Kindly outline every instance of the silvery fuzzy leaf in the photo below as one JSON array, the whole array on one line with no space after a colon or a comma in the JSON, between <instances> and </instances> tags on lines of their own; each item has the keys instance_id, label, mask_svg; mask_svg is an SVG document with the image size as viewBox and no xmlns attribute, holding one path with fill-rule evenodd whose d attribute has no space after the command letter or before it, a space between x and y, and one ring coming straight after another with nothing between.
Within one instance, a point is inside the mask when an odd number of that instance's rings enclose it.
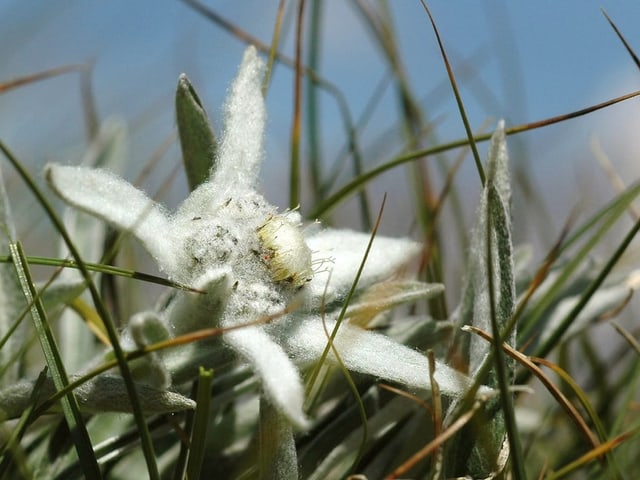
<instances>
[{"instance_id":1,"label":"silvery fuzzy leaf","mask_svg":"<svg viewBox=\"0 0 640 480\"><path fill-rule=\"evenodd\" d=\"M500 121L492 137L487 165L487 175L477 214L477 222L471 233L469 258L457 321L459 326L470 324L491 334L497 335L492 326L492 315L494 315L500 335L514 312L516 299L513 248L511 236L510 189L504 122ZM461 433L449 446L453 453L447 464L465 464L468 472L475 478L484 478L496 471L506 440L504 416L497 399L491 399L484 409L489 417L486 428L491 437L474 433L470 438L466 432ZM469 362L469 371L472 376L481 371L484 364L490 360L491 344L478 336L458 333L457 342L458 353ZM496 387L498 383L495 367L490 373L487 381L488 387ZM507 374L512 379L515 372L515 361L506 358ZM507 343L514 345L516 332L514 328L506 339ZM449 409L455 410L457 401ZM493 299L489 296L492 290Z\"/></svg>"},{"instance_id":2,"label":"silvery fuzzy leaf","mask_svg":"<svg viewBox=\"0 0 640 480\"><path fill-rule=\"evenodd\" d=\"M456 327L453 323L443 320L436 320L426 315L412 315L410 316L400 316L396 321L392 322L386 330L385 334L400 343L416 348L421 351L432 349L442 348L448 344Z\"/></svg>"},{"instance_id":3,"label":"silvery fuzzy leaf","mask_svg":"<svg viewBox=\"0 0 640 480\"><path fill-rule=\"evenodd\" d=\"M493 284L499 327L502 328L513 312L515 305L515 287L513 249L511 238L510 195L508 161L504 131L504 122L500 122L492 138L489 153L486 184L479 205L476 224L471 233L470 250L460 308L456 320L459 326L470 324L488 332L492 332L489 292L489 281ZM489 344L481 338L459 334L457 340L462 347L462 356L468 359L470 372L476 372L485 358L490 348ZM488 254L487 240L491 244L492 278L489 280ZM507 340L511 345L515 340L515 330ZM486 229L491 215L491 232Z\"/></svg>"},{"instance_id":4,"label":"silvery fuzzy leaf","mask_svg":"<svg viewBox=\"0 0 640 480\"><path fill-rule=\"evenodd\" d=\"M77 387L74 392L82 411L89 413L114 412L131 413L131 407L127 391L122 378L118 376L108 375L101 375L90 380ZM147 414L155 414L175 412L195 408L195 402L177 393L165 390L160 390L144 384L136 384L136 388L142 409ZM0 418L4 419L17 418L33 403L32 395L36 382L28 381L22 381L0 390ZM36 403L43 402L55 393L55 388L51 379L47 378L37 391L36 398ZM76 380L79 376L70 376L70 381Z\"/></svg>"},{"instance_id":5,"label":"silvery fuzzy leaf","mask_svg":"<svg viewBox=\"0 0 640 480\"><path fill-rule=\"evenodd\" d=\"M138 350L150 345L170 339L168 330L155 312L142 312L133 316L127 325L127 329ZM135 381L146 384L158 389L167 389L171 384L171 376L162 360L162 352L149 352L143 357L135 360L129 363L132 374Z\"/></svg>"},{"instance_id":6,"label":"silvery fuzzy leaf","mask_svg":"<svg viewBox=\"0 0 640 480\"><path fill-rule=\"evenodd\" d=\"M41 297L43 303L47 309L53 308L68 304L78 297L86 288L86 281L82 278L77 278L73 280L56 281L46 287L48 288L42 290Z\"/></svg>"},{"instance_id":7,"label":"silvery fuzzy leaf","mask_svg":"<svg viewBox=\"0 0 640 480\"><path fill-rule=\"evenodd\" d=\"M509 163L505 131L505 124L504 120L500 120L492 137L490 143L486 171L486 180L494 185L500 198L509 211L511 200L511 182L508 163Z\"/></svg>"},{"instance_id":8,"label":"silvery fuzzy leaf","mask_svg":"<svg viewBox=\"0 0 640 480\"><path fill-rule=\"evenodd\" d=\"M298 429L310 425L303 411L303 391L299 371L286 352L290 349L302 363L318 359L327 341L317 310L325 303L335 310L351 288L370 240L370 235L346 230L301 231L294 212L279 215L255 188L262 156L265 114L260 82L263 65L254 48L249 47L226 102L225 129L210 178L193 191L172 216L134 187L104 171L52 166L46 170L51 187L67 202L135 235L155 258L161 268L174 279L207 290L203 296L178 293L167 310L159 312L159 319L172 335L217 325L228 329L222 334L222 341L250 366L260 380L266 399ZM428 371L426 357L385 337L346 325L337 338L349 368L419 388L428 388ZM358 285L360 290L396 275L421 249L421 245L408 240L382 237L375 238ZM194 376L199 365L210 367L221 354L220 341L194 342L160 354L176 384ZM458 395L469 386L469 379L444 365L439 365L436 373L443 391ZM385 307L427 295L429 289L421 285L406 283L404 292L381 306ZM251 320L281 314L271 325L231 329ZM301 331L291 328L294 338L279 337L282 325L296 323L300 317L302 321Z\"/></svg>"}]
</instances>

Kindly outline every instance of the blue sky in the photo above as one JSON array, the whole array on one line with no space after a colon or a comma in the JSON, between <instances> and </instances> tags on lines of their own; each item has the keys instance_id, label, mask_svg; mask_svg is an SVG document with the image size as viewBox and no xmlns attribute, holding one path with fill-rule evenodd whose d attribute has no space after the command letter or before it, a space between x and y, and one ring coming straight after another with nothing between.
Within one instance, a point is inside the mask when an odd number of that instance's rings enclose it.
<instances>
[{"instance_id":1,"label":"blue sky","mask_svg":"<svg viewBox=\"0 0 640 480\"><path fill-rule=\"evenodd\" d=\"M28 2L0 0L0 46L3 60L0 64L0 81L65 64L95 61L93 84L100 117L121 116L130 124L131 151L127 175L134 176L175 126L172 95L179 73L186 72L199 92L215 124L220 128L219 113L228 83L233 78L244 44L178 0ZM506 118L509 124L529 122L575 110L640 88L640 75L599 10L604 7L636 50L640 53L640 2L579 0L526 2L488 1L483 2L435 1L429 3L456 72L470 65L473 78L460 80L473 128L480 128L485 121ZM519 155L513 161L526 164L532 176L550 190L551 201L570 203L590 174L600 175L587 142L596 134L627 180L635 179L640 146L637 136L639 105L636 100L606 111L554 127L521 135L517 142ZM76 162L86 143L78 77L72 74L18 89L0 96L0 138L37 172L45 161ZM353 118L359 117L386 69L377 46L350 2L325 1L322 74L346 95ZM388 1L404 63L416 97L428 99L427 112L438 121L438 137L443 140L463 137L464 133L450 89L446 87L444 67L427 17L417 0ZM268 99L269 123L265 190L282 205L290 126L293 76L286 68L277 67ZM234 24L269 44L277 8L276 0L219 0L206 3ZM382 133L396 126L398 107L392 90L387 89L362 139L366 157L373 164L387 159L374 148ZM323 94L322 129L327 162L332 162L345 141L344 130L333 99ZM282 50L290 55L293 51L293 13L288 14ZM162 164L168 172L179 158L178 149L170 150ZM470 159L462 175L474 177ZM171 195L182 199L183 181Z\"/></svg>"}]
</instances>

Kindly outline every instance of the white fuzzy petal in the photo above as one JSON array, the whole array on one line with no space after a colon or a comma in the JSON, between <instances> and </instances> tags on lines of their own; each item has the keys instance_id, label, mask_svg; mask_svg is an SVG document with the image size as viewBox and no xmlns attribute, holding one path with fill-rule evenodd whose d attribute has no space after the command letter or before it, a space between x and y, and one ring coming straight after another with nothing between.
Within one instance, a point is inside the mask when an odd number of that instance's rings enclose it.
<instances>
[{"instance_id":1,"label":"white fuzzy petal","mask_svg":"<svg viewBox=\"0 0 640 480\"><path fill-rule=\"evenodd\" d=\"M217 189L240 189L244 187L250 188L255 186L264 154L263 148L266 111L261 89L262 74L264 65L257 53L256 47L251 46L245 50L242 62L237 75L231 87L225 106L225 127L220 146L218 159L211 183L215 185Z\"/></svg>"},{"instance_id":2,"label":"white fuzzy petal","mask_svg":"<svg viewBox=\"0 0 640 480\"><path fill-rule=\"evenodd\" d=\"M277 408L298 428L303 430L309 427L309 423L303 411L304 392L298 370L279 345L260 327L249 327L226 332L222 338L250 363L251 367L262 380L262 385L266 395L273 406Z\"/></svg>"},{"instance_id":3,"label":"white fuzzy petal","mask_svg":"<svg viewBox=\"0 0 640 480\"><path fill-rule=\"evenodd\" d=\"M422 389L430 389L428 360L424 355L385 336L345 324L341 325L334 344L347 369ZM305 363L317 360L326 347L328 341L320 319L310 319L301 323L294 332L289 332L288 338L284 339L295 359ZM471 380L461 373L442 363L436 363L435 377L442 393L460 397L471 385ZM335 321L327 321L327 328L330 333L335 325ZM336 360L331 353L328 358Z\"/></svg>"},{"instance_id":4,"label":"white fuzzy petal","mask_svg":"<svg viewBox=\"0 0 640 480\"><path fill-rule=\"evenodd\" d=\"M326 229L307 237L307 244L312 252L314 266L317 270L312 281L306 287L309 298L318 301L323 295L327 281L329 280L325 302L329 302L338 297L345 295L353 282L366 250L370 238L369 234L346 230ZM389 279L396 271L419 253L421 246L417 243L407 239L401 239L377 236L374 241L358 285L363 288L379 281ZM309 307L316 307L312 303Z\"/></svg>"},{"instance_id":5,"label":"white fuzzy petal","mask_svg":"<svg viewBox=\"0 0 640 480\"><path fill-rule=\"evenodd\" d=\"M61 198L71 205L106 221L118 229L129 232L136 236L156 260L161 268L169 273L175 271L175 258L172 254L173 246L171 241L169 221L162 208L142 192L121 178L107 171L98 169L50 164L45 168L45 175L50 186Z\"/></svg>"}]
</instances>

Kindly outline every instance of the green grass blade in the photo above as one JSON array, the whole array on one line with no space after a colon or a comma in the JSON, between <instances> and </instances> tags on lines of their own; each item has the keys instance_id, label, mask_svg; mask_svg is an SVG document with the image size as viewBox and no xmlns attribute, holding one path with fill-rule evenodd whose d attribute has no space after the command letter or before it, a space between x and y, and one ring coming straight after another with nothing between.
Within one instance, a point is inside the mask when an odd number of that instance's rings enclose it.
<instances>
[{"instance_id":1,"label":"green grass blade","mask_svg":"<svg viewBox=\"0 0 640 480\"><path fill-rule=\"evenodd\" d=\"M196 398L197 405L194 416L194 427L191 436L191 442L187 467L187 478L192 479L199 479L203 462L206 455L206 438L210 421L209 417L211 400L211 385L213 377L213 370L207 370L201 367L199 377Z\"/></svg>"},{"instance_id":2,"label":"green grass blade","mask_svg":"<svg viewBox=\"0 0 640 480\"><path fill-rule=\"evenodd\" d=\"M499 471L506 466L500 461L505 439L509 442L513 475L517 478L525 478L524 460L515 419L511 386L515 373L516 362L507 358L502 351L503 342L513 345L515 341L515 332L511 320L515 310L516 297L510 211L511 188L503 121L500 123L491 140L487 164L487 178L480 202L477 218L470 240L471 249L467 265L466 278L457 322L460 327L469 325L486 332L492 331L492 342L490 347L484 340L461 333L455 340L456 355L468 361L476 385L485 384L498 389L500 397L489 399L479 415L462 435L458 435L449 449L447 460L447 474L456 475L466 471L476 478L484 478L492 472ZM455 404L450 419L461 415L471 407L473 393L469 392L469 397Z\"/></svg>"},{"instance_id":3,"label":"green grass blade","mask_svg":"<svg viewBox=\"0 0 640 480\"><path fill-rule=\"evenodd\" d=\"M606 434L603 422L598 413L591 403L587 394L569 374L560 367L555 365L550 365L550 362L541 362L545 365L552 368L555 373L561 377L564 382L566 382L570 389L576 397L587 414L594 426L600 442L604 443L607 441ZM606 458L613 477L618 480L624 478L618 468L614 457L612 451L606 451L604 454Z\"/></svg>"},{"instance_id":4,"label":"green grass blade","mask_svg":"<svg viewBox=\"0 0 640 480\"><path fill-rule=\"evenodd\" d=\"M27 474L27 466L23 459L25 455L20 445L20 442L26 433L28 428L34 420L33 414L36 401L35 397L47 377L47 373L48 369L45 367L39 376L34 386L30 404L23 412L13 430L6 440L3 437L4 443L2 447L0 466L0 478L5 479L10 471L12 463L16 463L16 468L21 471L24 478L30 478L33 476Z\"/></svg>"},{"instance_id":5,"label":"green grass blade","mask_svg":"<svg viewBox=\"0 0 640 480\"><path fill-rule=\"evenodd\" d=\"M319 358L313 371L305 385L307 391L311 391L322 367L325 363L341 324L345 317L348 308L355 294L357 285L364 269L365 265L379 226L386 201L386 194L383 198L376 223L371 233L370 239L364 252L363 257L349 291L343 301L343 306L337 318L335 327L328 339L325 349Z\"/></svg>"},{"instance_id":6,"label":"green grass blade","mask_svg":"<svg viewBox=\"0 0 640 480\"><path fill-rule=\"evenodd\" d=\"M560 248L558 254L564 253L566 251L585 236L587 232L601 223L606 223L606 219L608 215L618 218L628 210L630 206L640 193L640 183L635 183L622 192L610 202L594 214L572 233L568 235L566 240Z\"/></svg>"},{"instance_id":7,"label":"green grass blade","mask_svg":"<svg viewBox=\"0 0 640 480\"><path fill-rule=\"evenodd\" d=\"M321 142L319 98L319 90L316 84L307 77L305 82L306 90L306 122L308 141L308 147L310 182L313 204L318 202L321 194L323 173ZM320 35L325 5L320 1L312 1L311 8L308 50L308 63L310 68L317 71L319 65L322 45Z\"/></svg>"},{"instance_id":8,"label":"green grass blade","mask_svg":"<svg viewBox=\"0 0 640 480\"><path fill-rule=\"evenodd\" d=\"M128 278L187 291L198 292L189 286L160 277L142 272L100 263L83 262L85 268L89 271ZM58 267L80 269L79 264L73 260L48 257L36 256L33 255L25 257L30 265L40 265L54 267ZM0 255L0 263L11 263L11 257L7 255Z\"/></svg>"},{"instance_id":9,"label":"green grass blade","mask_svg":"<svg viewBox=\"0 0 640 480\"><path fill-rule=\"evenodd\" d=\"M589 301L591 297L602 284L636 235L640 229L640 220L638 220L625 236L618 247L608 260L598 275L589 285L586 290L582 295L579 301L551 335L546 342L536 348L535 355L544 358L558 343L562 336Z\"/></svg>"},{"instance_id":10,"label":"green grass blade","mask_svg":"<svg viewBox=\"0 0 640 480\"><path fill-rule=\"evenodd\" d=\"M55 339L49 325L46 313L31 278L29 267L20 243L9 245L18 278L28 303L32 304L31 313L37 333L40 339L41 346L55 385L58 390L65 388L69 382ZM80 409L74 394L70 392L61 399L62 409L83 470L87 478L93 478L98 479L102 477Z\"/></svg>"},{"instance_id":11,"label":"green grass blade","mask_svg":"<svg viewBox=\"0 0 640 480\"><path fill-rule=\"evenodd\" d=\"M515 479L526 479L524 464L524 457L515 418L513 394L510 389L515 375L515 362L507 360L502 348L504 329L515 308L515 286L513 274L513 254L512 250L509 220L504 208L501 195L490 181L488 188L487 242L487 265L489 296L490 315L493 341L493 352L497 383L499 390L505 429L510 446L510 457L512 468L512 474ZM494 271L494 263L492 243L495 234L496 244L498 271ZM496 285L500 290L500 294L496 295ZM515 340L515 335L510 336Z\"/></svg>"},{"instance_id":12,"label":"green grass blade","mask_svg":"<svg viewBox=\"0 0 640 480\"><path fill-rule=\"evenodd\" d=\"M472 131L457 84L455 77L438 30L434 19L424 0L420 0L428 16L435 34L440 50L455 97L458 108L466 133L468 141L472 151L473 157L475 162L479 177L483 186L485 185L486 178L484 170Z\"/></svg>"},{"instance_id":13,"label":"green grass blade","mask_svg":"<svg viewBox=\"0 0 640 480\"><path fill-rule=\"evenodd\" d=\"M317 204L306 216L311 219L319 218L336 208L339 203L354 193L361 191L365 184L383 173L400 165L433 155L469 145L469 138L464 138L411 152L401 154L391 160L357 176L332 195L327 195L325 199ZM640 91L636 91L587 108L579 110L570 114L549 118L545 120L533 122L523 125L512 126L504 131L507 136L544 127L567 120L568 117L573 118L591 113L619 102L625 101L640 95ZM478 143L490 140L492 133L473 136L473 142ZM336 93L341 110L345 109L348 116L348 108L341 103L345 100ZM352 132L353 137L355 142L355 132ZM344 117L350 121L349 116Z\"/></svg>"},{"instance_id":14,"label":"green grass blade","mask_svg":"<svg viewBox=\"0 0 640 480\"><path fill-rule=\"evenodd\" d=\"M326 215L339 205L343 201L351 195L362 190L368 182L386 172L406 163L407 163L456 148L465 146L469 143L467 139L464 139L455 141L444 143L437 146L401 154L389 161L371 169L355 177L340 189L319 202L314 207L307 215L307 218L319 218ZM476 142L489 140L491 134L475 137Z\"/></svg>"},{"instance_id":15,"label":"green grass blade","mask_svg":"<svg viewBox=\"0 0 640 480\"><path fill-rule=\"evenodd\" d=\"M640 193L640 183L621 195L612 203L593 216L578 229L574 234L570 236L560 249L558 254L564 252L572 245L585 237L590 229L595 228L595 232L585 240L583 245L578 251L571 255L569 260L553 283L548 287L547 292L531 305L530 310L522 319L519 335L521 339L526 339L533 329L537 327L545 314L558 297L558 293L565 287L571 277L584 263L591 251L595 248L606 233L614 226L617 221L626 211L628 206Z\"/></svg>"},{"instance_id":16,"label":"green grass blade","mask_svg":"<svg viewBox=\"0 0 640 480\"><path fill-rule=\"evenodd\" d=\"M302 91L302 27L303 23L305 2L299 2L297 6L296 24L295 53L294 97L293 102L293 114L290 139L290 166L289 189L289 208L292 209L298 208L300 204L301 179L300 158L301 131Z\"/></svg>"}]
</instances>

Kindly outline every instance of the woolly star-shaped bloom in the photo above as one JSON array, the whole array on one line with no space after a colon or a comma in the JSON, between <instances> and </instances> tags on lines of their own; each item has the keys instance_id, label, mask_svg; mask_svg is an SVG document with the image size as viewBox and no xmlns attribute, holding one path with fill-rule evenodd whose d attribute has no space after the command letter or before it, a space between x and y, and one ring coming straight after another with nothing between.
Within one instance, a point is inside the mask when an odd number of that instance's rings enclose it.
<instances>
[{"instance_id":1,"label":"woolly star-shaped bloom","mask_svg":"<svg viewBox=\"0 0 640 480\"><path fill-rule=\"evenodd\" d=\"M175 213L170 213L124 180L104 170L70 166L48 165L45 176L56 193L71 205L107 221L115 227L136 237L170 278L202 290L205 294L179 292L160 319L170 336L213 326L234 327L272 314L276 319L268 324L232 329L223 334L223 339L259 376L266 399L298 428L308 427L308 421L303 411L304 393L298 368L308 366L322 355L328 341L325 327L332 331L370 239L369 235L346 230L321 229L317 225L302 229L300 215L292 210L280 214L257 191L259 169L264 156L263 141L266 116L261 87L263 64L253 47L246 50L238 75L231 87L225 109L225 128L208 179L196 188ZM429 389L429 371L426 356L387 337L344 322L333 342L348 369L423 389ZM419 251L419 246L410 240L376 237L358 286L363 289L388 278ZM469 379L445 365L437 364L435 375L442 392L459 394L469 386ZM179 363L165 357L174 384L188 363L194 376L203 357L202 351L195 348L174 354L183 357ZM406 281L392 304L442 292L442 287ZM289 305L296 305L292 312L279 316ZM135 339L138 330L130 324L130 335ZM131 323L144 325L144 319L134 317Z\"/></svg>"}]
</instances>

